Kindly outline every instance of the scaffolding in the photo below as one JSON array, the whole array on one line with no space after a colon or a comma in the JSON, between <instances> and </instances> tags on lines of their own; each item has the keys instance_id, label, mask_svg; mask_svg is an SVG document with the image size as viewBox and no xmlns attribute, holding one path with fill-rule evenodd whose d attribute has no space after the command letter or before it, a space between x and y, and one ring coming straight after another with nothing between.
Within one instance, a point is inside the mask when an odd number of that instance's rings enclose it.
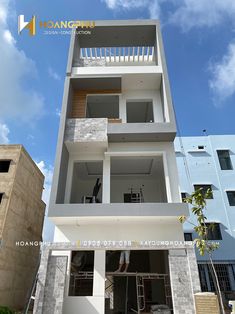
<instances>
[{"instance_id":1,"label":"scaffolding","mask_svg":"<svg viewBox=\"0 0 235 314\"><path fill-rule=\"evenodd\" d=\"M110 309L113 309L114 303L114 297L113 293L114 283L113 277L127 277L126 286L126 292L128 289L128 277L135 277L136 281L136 287L137 305L137 309L132 309L132 312L140 314L144 311L146 307L145 284L145 280L163 280L164 284L166 304L170 308L168 309L172 309L172 302L170 282L169 274L148 273L128 272L106 272L106 279L107 283L105 291L106 291L106 298L110 298ZM125 313L127 313L127 294L126 296L125 309Z\"/></svg>"},{"instance_id":2,"label":"scaffolding","mask_svg":"<svg viewBox=\"0 0 235 314\"><path fill-rule=\"evenodd\" d=\"M126 288L125 309L125 313L129 313L127 311L128 295L127 296L129 277L135 277L136 286L137 308L135 309L131 309L133 313L141 314L146 309L145 280L163 280L164 284L166 305L172 310L172 302L170 282L169 274L149 273L127 272L106 272L105 289L105 299L109 301L109 306L110 310L114 310L114 277L126 277ZM78 287L82 288L80 283L86 281L93 280L93 272L79 271L79 272L71 274L71 284L70 288L71 288L74 294Z\"/></svg>"}]
</instances>

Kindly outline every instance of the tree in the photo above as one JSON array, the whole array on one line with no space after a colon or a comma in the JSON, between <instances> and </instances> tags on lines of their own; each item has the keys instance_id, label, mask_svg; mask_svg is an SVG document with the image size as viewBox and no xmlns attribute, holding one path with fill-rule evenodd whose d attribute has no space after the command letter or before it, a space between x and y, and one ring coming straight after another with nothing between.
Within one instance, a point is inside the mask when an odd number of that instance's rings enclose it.
<instances>
[{"instance_id":1,"label":"tree","mask_svg":"<svg viewBox=\"0 0 235 314\"><path fill-rule=\"evenodd\" d=\"M212 271L212 278L214 278L214 284L216 288L217 293L219 297L219 301L222 314L225 314L222 297L217 274L214 265L212 257L212 253L219 248L219 243L211 242L208 238L208 232L212 229L213 231L214 225L212 224L206 224L207 217L205 216L206 204L206 199L212 197L212 192L209 188L206 192L202 189L204 188L199 188L194 192L183 200L190 205L193 214L196 218L197 222L196 224L192 222L185 216L180 216L179 219L180 223L188 222L194 226L194 229L198 237L194 241L197 249L198 249L200 255L203 256L206 254L208 255Z\"/></svg>"}]
</instances>

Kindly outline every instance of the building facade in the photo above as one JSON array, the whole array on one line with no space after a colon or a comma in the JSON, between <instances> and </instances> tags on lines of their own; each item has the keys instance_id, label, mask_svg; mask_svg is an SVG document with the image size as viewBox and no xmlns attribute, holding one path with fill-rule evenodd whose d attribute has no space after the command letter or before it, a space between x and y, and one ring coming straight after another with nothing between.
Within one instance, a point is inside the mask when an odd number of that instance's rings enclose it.
<instances>
[{"instance_id":1,"label":"building facade","mask_svg":"<svg viewBox=\"0 0 235 314\"><path fill-rule=\"evenodd\" d=\"M43 187L44 177L36 165L25 150L21 145L0 145L0 241L0 305L9 307L16 310L23 310L26 303L30 295L34 279L38 269L39 263L39 247L32 247L19 245L20 240L25 243L33 241L41 241L42 230L44 218L45 205L41 199Z\"/></svg>"},{"instance_id":2,"label":"building facade","mask_svg":"<svg viewBox=\"0 0 235 314\"><path fill-rule=\"evenodd\" d=\"M234 248L235 234L235 157L235 135L219 135L217 136L210 136L188 137L176 138L175 146L182 198L193 192L197 187L210 188L213 194L212 198L207 200L206 216L209 223L214 223L214 229L210 232L209 236L211 240L218 241L219 245L219 249L213 253L213 258L218 275L221 290L224 292L226 299L235 299L235 252ZM210 273L207 256L197 256L199 266L201 285L203 291L214 291L215 289ZM190 224L185 224L185 235L188 241L194 239L196 236Z\"/></svg>"},{"instance_id":3,"label":"building facade","mask_svg":"<svg viewBox=\"0 0 235 314\"><path fill-rule=\"evenodd\" d=\"M44 249L39 275L34 313L94 314L115 313L150 313L152 306L165 308L166 312L178 314L195 314L194 294L200 291L199 279L195 255L193 247L182 243L184 236L182 225L178 222L178 216L190 214L186 204L181 202L174 146L176 126L159 23L154 20L126 21L96 21L88 34L73 33L70 46L55 165L48 217L56 224L53 246Z\"/></svg>"}]
</instances>

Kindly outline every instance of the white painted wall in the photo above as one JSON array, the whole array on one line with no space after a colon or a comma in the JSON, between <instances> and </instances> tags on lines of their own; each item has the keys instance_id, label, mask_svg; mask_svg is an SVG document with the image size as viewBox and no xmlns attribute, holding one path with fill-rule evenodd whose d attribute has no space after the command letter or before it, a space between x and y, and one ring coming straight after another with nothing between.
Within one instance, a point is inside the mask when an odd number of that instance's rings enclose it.
<instances>
[{"instance_id":1,"label":"white painted wall","mask_svg":"<svg viewBox=\"0 0 235 314\"><path fill-rule=\"evenodd\" d=\"M177 217L175 217L175 221L170 221L163 218L161 220L159 219L157 223L155 218L147 222L141 222L143 223L132 221L131 223L129 222L114 220L113 223L104 223L76 225L60 225L55 228L54 241L57 242L63 242L83 240L113 240L117 241L122 240L131 240L135 241L150 240L173 241L178 240L183 240L182 225L178 221Z\"/></svg>"},{"instance_id":2,"label":"white painted wall","mask_svg":"<svg viewBox=\"0 0 235 314\"><path fill-rule=\"evenodd\" d=\"M110 203L124 203L124 193L130 193L130 187L137 191L142 188L144 198L144 202L149 202L147 203L156 202L166 202L166 193L164 181L164 177L163 179L160 173L159 176L120 176L111 176L111 198Z\"/></svg>"}]
</instances>

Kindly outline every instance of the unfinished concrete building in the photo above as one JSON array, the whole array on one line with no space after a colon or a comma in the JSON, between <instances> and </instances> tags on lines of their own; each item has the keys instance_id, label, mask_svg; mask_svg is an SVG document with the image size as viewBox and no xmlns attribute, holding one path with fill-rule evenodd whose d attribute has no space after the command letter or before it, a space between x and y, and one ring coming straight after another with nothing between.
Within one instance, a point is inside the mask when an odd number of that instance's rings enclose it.
<instances>
[{"instance_id":1,"label":"unfinished concrete building","mask_svg":"<svg viewBox=\"0 0 235 314\"><path fill-rule=\"evenodd\" d=\"M12 309L19 310L23 309L29 296L37 270L39 261L39 246L28 246L29 242L37 241L41 241L45 207L45 203L41 200L44 180L44 176L33 161L22 145L0 145L0 238L1 242L0 249L0 306L7 306Z\"/></svg>"},{"instance_id":2,"label":"unfinished concrete building","mask_svg":"<svg viewBox=\"0 0 235 314\"><path fill-rule=\"evenodd\" d=\"M173 141L176 133L176 127L159 22L154 20L129 20L96 21L90 35L72 34L70 47L53 181L48 215L56 226L53 246L44 249L39 275L34 313L39 314L104 314L159 313L195 314L194 294L200 290L200 286L197 265L193 246L183 243L184 235L182 226L178 220L178 216L190 214L186 204L181 202Z\"/></svg>"}]
</instances>

